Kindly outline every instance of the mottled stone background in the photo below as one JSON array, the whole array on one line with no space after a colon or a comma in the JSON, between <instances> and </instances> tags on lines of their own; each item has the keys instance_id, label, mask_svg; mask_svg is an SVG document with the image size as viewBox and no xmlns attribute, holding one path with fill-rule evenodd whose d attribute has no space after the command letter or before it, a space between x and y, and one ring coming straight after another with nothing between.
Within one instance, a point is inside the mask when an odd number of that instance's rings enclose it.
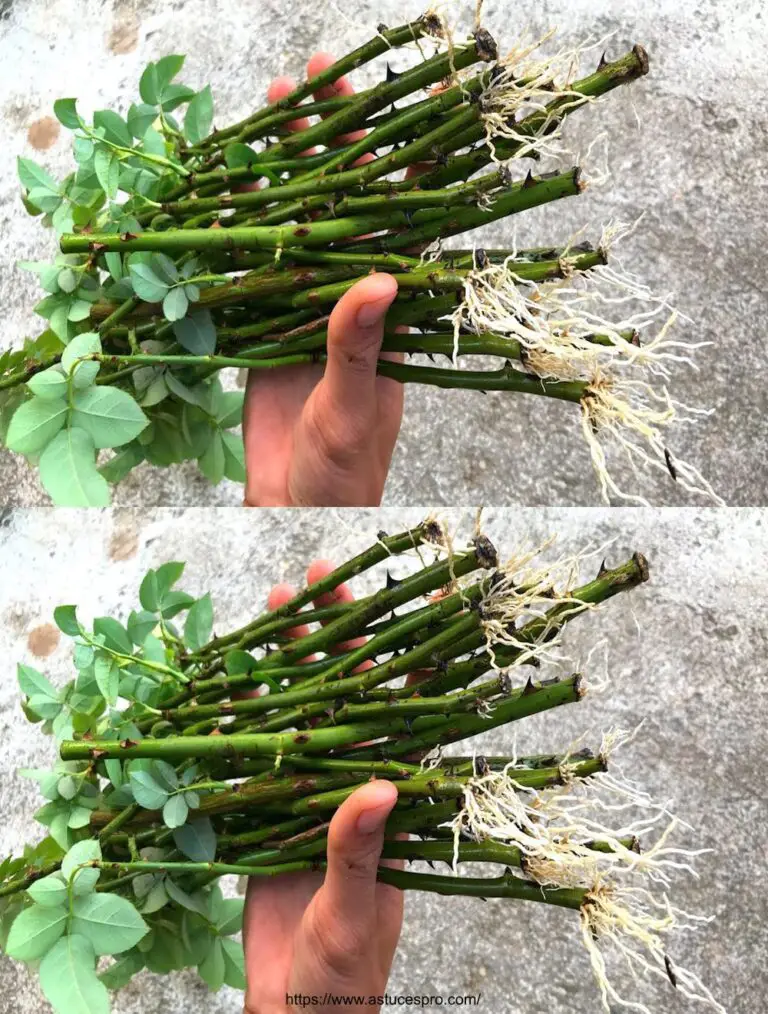
<instances>
[{"instance_id":1,"label":"mottled stone background","mask_svg":"<svg viewBox=\"0 0 768 1014\"><path fill-rule=\"evenodd\" d=\"M678 306L694 320L679 332L689 339L712 343L698 353L699 372L677 369L672 388L680 402L716 410L713 415L670 435L672 452L699 465L730 505L765 504L764 449L768 435L765 387L754 379L765 363L766 145L768 95L763 61L768 37L765 0L486 0L486 22L506 51L527 26L535 36L556 25L565 44L612 34L605 47L612 58L639 41L651 52L652 76L574 117L566 132L573 151L583 153L598 132L607 138L584 163L593 176L607 165L612 178L578 199L528 213L516 222L521 245L561 242L582 226L597 240L601 224L614 217L632 221L645 211L642 226L624 247L623 260L658 292L675 291ZM70 166L68 140L51 115L55 97L77 95L85 112L106 106L127 110L145 62L172 51L190 54L183 78L194 85L212 82L219 124L239 118L263 98L271 76L302 73L307 55L320 48L341 54L366 39L380 20L392 25L422 12L423 0L303 0L290 4L273 0L0 0L0 121L4 142L0 151L0 294L4 323L0 346L15 341L39 325L30 310L37 298L36 280L13 266L17 259L39 259L54 243L24 213L19 201L14 159L18 153L41 160L60 176ZM409 389L405 422L386 495L388 503L465 502L583 505L599 503L599 494L573 406L518 396ZM193 467L154 472L142 467L119 489L115 502L123 506L237 504L242 492L230 484L212 490ZM47 502L35 478L21 460L0 453L0 482L6 502L27 505ZM692 503L665 475L638 481L619 464L618 479L660 505ZM484 232L486 246L510 242L511 222ZM370 66L355 79L361 86L374 83Z\"/></svg>"},{"instance_id":2,"label":"mottled stone background","mask_svg":"<svg viewBox=\"0 0 768 1014\"><path fill-rule=\"evenodd\" d=\"M607 665L598 651L586 676L611 675L610 689L575 706L527 720L516 728L521 753L563 748L584 731L597 743L600 732L613 726L643 729L616 764L659 799L668 799L691 827L682 840L715 851L698 859L699 880L681 877L674 898L686 910L714 915L714 923L669 945L673 959L702 973L731 1014L759 1014L768 985L764 959L768 946L765 876L765 727L768 720L765 609L767 594L768 514L760 511L537 510L487 511L483 526L503 555L559 532L552 555L611 544L583 565L585 578L592 576L604 554L612 565L638 549L650 559L651 582L569 626L564 645L575 664L583 663L594 643L607 639ZM188 560L182 585L194 594L212 591L220 630L242 623L263 605L272 581L301 582L305 564L319 554L339 561L368 544L379 527L392 532L422 519L422 511L283 512L205 511L191 509L152 512L120 510L83 514L40 510L5 512L0 529L0 656L4 661L0 677L0 856L40 834L31 817L38 802L33 784L14 775L17 767L51 763L53 745L21 720L14 671L16 660L36 665L58 682L68 678L71 644L50 624L54 605L76 601L85 620L108 613L124 619L136 602L139 582L146 569L172 558ZM573 913L530 905L409 895L404 932L389 991L441 994L482 992L481 1014L598 1014L599 1003ZM238 1014L242 999L230 991L211 996L192 973L160 978L143 973L115 1001L116 1014L195 1011L201 1014ZM40 1014L45 1010L36 984L23 967L0 957L0 1012ZM664 985L648 1002L653 1014L688 1014L696 1009ZM513 749L512 729L488 732L481 747L488 754ZM447 520L468 534L473 517L453 510ZM372 574L355 585L360 592L373 590Z\"/></svg>"}]
</instances>

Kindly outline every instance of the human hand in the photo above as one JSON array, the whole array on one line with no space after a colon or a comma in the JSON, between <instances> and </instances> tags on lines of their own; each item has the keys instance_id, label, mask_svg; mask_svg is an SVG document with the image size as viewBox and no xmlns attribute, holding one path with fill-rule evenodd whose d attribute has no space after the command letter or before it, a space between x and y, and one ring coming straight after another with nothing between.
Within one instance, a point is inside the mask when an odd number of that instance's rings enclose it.
<instances>
[{"instance_id":1,"label":"human hand","mask_svg":"<svg viewBox=\"0 0 768 1014\"><path fill-rule=\"evenodd\" d=\"M397 284L390 274L371 274L351 288L336 305L328 322L327 363L285 367L276 371L252 371L248 379L243 426L247 478L245 504L249 506L376 506L380 503L402 419L403 387L395 381L375 375L383 336L385 315L397 293ZM315 92L316 100L354 93L351 84L344 78ZM273 80L267 97L273 102L292 92L296 83L287 77ZM333 57L319 52L306 65L309 79L333 65ZM294 130L305 129L309 121L300 119L289 126ZM336 140L345 144L360 137L359 132Z\"/></svg>"},{"instance_id":2,"label":"human hand","mask_svg":"<svg viewBox=\"0 0 768 1014\"><path fill-rule=\"evenodd\" d=\"M243 934L247 984L245 1014L285 1014L302 1008L291 1005L286 998L295 995L325 997L373 996L384 993L402 924L403 897L399 889L376 882L376 872L384 840L384 824L397 798L397 790L391 782L376 779L358 789L338 808L329 825L327 851L327 871L285 874L275 878L250 878L247 892ZM317 607L353 600L352 592L344 585L314 600ZM273 587L268 604L272 610L292 598L296 591L286 584ZM307 581L310 585L326 576L333 568L329 562L317 560L308 568ZM339 1002L311 1007L320 1014L350 1009ZM309 628L299 627L290 632L293 637L305 636ZM360 644L359 639L341 648L347 650ZM391 861L382 865L399 865Z\"/></svg>"}]
</instances>

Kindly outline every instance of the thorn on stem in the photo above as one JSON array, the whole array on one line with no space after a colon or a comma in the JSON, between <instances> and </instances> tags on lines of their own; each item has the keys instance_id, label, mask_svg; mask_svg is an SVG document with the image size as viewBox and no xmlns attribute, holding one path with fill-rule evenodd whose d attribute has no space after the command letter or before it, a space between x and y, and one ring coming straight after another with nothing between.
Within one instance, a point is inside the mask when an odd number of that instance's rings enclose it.
<instances>
[{"instance_id":1,"label":"thorn on stem","mask_svg":"<svg viewBox=\"0 0 768 1014\"><path fill-rule=\"evenodd\" d=\"M477 53L481 60L489 63L498 60L498 47L496 42L490 32L483 28L479 28L474 34L474 38L477 46Z\"/></svg>"},{"instance_id":2,"label":"thorn on stem","mask_svg":"<svg viewBox=\"0 0 768 1014\"><path fill-rule=\"evenodd\" d=\"M672 986L676 989L678 984L676 975L671 961L668 955L665 952L664 959L666 972Z\"/></svg>"},{"instance_id":3,"label":"thorn on stem","mask_svg":"<svg viewBox=\"0 0 768 1014\"><path fill-rule=\"evenodd\" d=\"M668 449L665 446L664 451L665 462L670 475L674 481L678 481L678 474L671 455Z\"/></svg>"}]
</instances>

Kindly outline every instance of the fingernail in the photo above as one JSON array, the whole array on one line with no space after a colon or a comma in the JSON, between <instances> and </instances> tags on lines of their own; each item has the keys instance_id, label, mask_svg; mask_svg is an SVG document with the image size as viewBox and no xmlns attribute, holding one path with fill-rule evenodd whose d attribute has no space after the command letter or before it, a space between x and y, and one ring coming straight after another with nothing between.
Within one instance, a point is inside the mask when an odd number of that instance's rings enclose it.
<instances>
[{"instance_id":1,"label":"fingernail","mask_svg":"<svg viewBox=\"0 0 768 1014\"><path fill-rule=\"evenodd\" d=\"M362 834L371 834L383 828L391 809L391 804L385 804L365 810L360 815L357 820L357 830Z\"/></svg>"},{"instance_id":2,"label":"fingernail","mask_svg":"<svg viewBox=\"0 0 768 1014\"><path fill-rule=\"evenodd\" d=\"M385 298L363 304L359 309L356 316L356 321L359 327L369 328L377 324L384 316L391 302L390 296Z\"/></svg>"}]
</instances>

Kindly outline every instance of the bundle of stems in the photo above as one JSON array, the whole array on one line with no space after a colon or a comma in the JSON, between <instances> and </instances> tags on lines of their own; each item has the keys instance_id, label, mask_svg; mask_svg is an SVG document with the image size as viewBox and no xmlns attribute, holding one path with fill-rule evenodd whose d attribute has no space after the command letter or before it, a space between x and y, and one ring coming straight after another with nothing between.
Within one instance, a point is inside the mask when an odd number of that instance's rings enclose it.
<instances>
[{"instance_id":1,"label":"bundle of stems","mask_svg":"<svg viewBox=\"0 0 768 1014\"><path fill-rule=\"evenodd\" d=\"M202 136L214 116L210 89L197 93L171 82L183 59L168 56L142 75L142 106L132 106L127 125L111 110L96 114L91 129L70 99L57 102L57 115L76 135L77 174L56 193L42 187L40 167L20 169L28 208L54 211L62 254L52 275L34 264L50 294L37 309L51 320L50 331L0 363L0 390L16 409L22 384L37 396L34 409L25 402L10 421L8 447L36 457L53 437L60 455L41 456L42 480L57 502L103 501L109 490L93 474L95 449L120 447L101 475L117 482L144 459L160 465L195 457L209 479L243 478L242 449L220 423L237 415L219 410L205 389L222 369L270 370L325 362L329 314L340 297L370 272L391 272L399 286L383 345L380 373L396 381L449 389L518 392L577 404L604 496L630 496L611 479L602 445L614 444L632 463L664 469L689 490L715 495L695 469L671 457L661 431L682 409L645 379L681 358L677 341L644 334L667 304L608 263L615 227L603 232L595 245L563 237L549 248L484 250L476 245L449 250L453 238L583 191L587 185L560 138L569 114L647 73L648 56L641 45L581 76L577 65L589 46L539 58L536 45L519 45L506 55L479 23L466 41L456 39L433 11L414 22L378 34L315 78L236 124ZM311 97L347 73L400 50L416 50L421 61L357 94L318 100ZM116 388L140 403L132 408L86 391L88 383ZM623 306L632 298L643 308L619 320L604 317L606 305ZM182 100L190 103L183 130L169 112ZM77 460L66 476L54 461L66 451ZM449 366L426 365L420 357L448 356ZM118 187L130 196L123 205L113 203ZM66 445L60 427L80 431ZM116 135L143 137L131 148ZM39 404L60 398L60 412Z\"/></svg>"},{"instance_id":2,"label":"bundle of stems","mask_svg":"<svg viewBox=\"0 0 768 1014\"><path fill-rule=\"evenodd\" d=\"M116 620L96 620L92 634L78 621L74 607L59 608L56 622L77 639L78 682L57 699L68 703L69 718L55 717L62 764L56 778L75 780L89 791L76 799L85 818L56 829L50 809L44 816L66 857L44 846L0 869L0 899L40 898L38 884L91 869L99 870L98 893L137 898L149 933L160 934L170 906L197 912L216 879L231 874L265 877L323 869L330 818L351 792L371 779L386 778L396 786L399 797L388 823L384 858L448 863L448 874L380 867L379 879L402 889L532 901L575 909L594 940L593 957L604 999L614 996L599 967L601 946L629 914L621 905L621 881L609 877L618 867L664 880L671 856L683 854L661 841L644 853L640 844L660 815L612 828L582 812L593 793L616 792L644 806L647 799L607 771L615 737L608 735L594 752L577 744L545 755L481 757L472 750L450 756L445 748L527 717L580 701L588 690L582 673L543 678L540 670L558 657L563 629L571 620L649 579L647 563L640 553L584 582L578 576L580 556L546 564L537 550L520 550L505 564L478 528L466 549L457 548L437 521L432 519L392 537L380 532L374 544L287 602L229 633L211 638L210 597L194 600L170 588L182 569L171 562L148 574L142 585L142 614L131 613L127 633ZM400 557L418 564L361 599L318 605L344 582L383 563L400 571ZM39 696L45 684L26 671L19 674L31 716L51 718ZM669 928L633 919L649 938L652 970L669 967L657 934ZM467 877L459 871L464 862L502 866L496 877ZM708 998L695 977L679 970L676 980L688 994ZM84 701L90 670L107 702ZM188 608L183 635L169 617ZM11 925L8 953L21 956ZM142 968L148 945L133 954ZM154 628L138 649L129 645Z\"/></svg>"}]
</instances>

